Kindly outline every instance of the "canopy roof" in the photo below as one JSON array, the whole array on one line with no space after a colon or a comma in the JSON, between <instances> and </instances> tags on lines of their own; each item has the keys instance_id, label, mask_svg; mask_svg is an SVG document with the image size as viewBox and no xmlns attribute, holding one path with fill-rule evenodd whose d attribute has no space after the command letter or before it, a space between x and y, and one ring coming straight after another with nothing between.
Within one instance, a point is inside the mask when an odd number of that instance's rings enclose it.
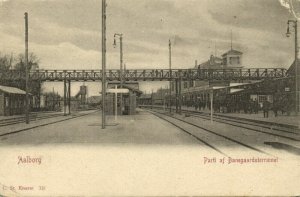
<instances>
[{"instance_id":1,"label":"canopy roof","mask_svg":"<svg viewBox=\"0 0 300 197\"><path fill-rule=\"evenodd\" d=\"M26 92L18 88L13 87L5 86L0 85L0 91L10 94L14 94L25 95L26 93Z\"/></svg>"}]
</instances>

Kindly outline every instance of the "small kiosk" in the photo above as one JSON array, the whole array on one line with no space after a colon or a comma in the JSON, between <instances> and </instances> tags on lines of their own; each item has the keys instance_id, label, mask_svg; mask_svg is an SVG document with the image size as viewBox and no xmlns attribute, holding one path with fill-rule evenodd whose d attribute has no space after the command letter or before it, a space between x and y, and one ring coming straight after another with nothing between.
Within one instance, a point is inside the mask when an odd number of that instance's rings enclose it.
<instances>
[{"instance_id":1,"label":"small kiosk","mask_svg":"<svg viewBox=\"0 0 300 197\"><path fill-rule=\"evenodd\" d=\"M139 86L138 82L128 82L124 83L121 88L120 82L109 82L107 86L106 106L106 111L107 115L113 115L115 112L116 105L117 107L117 115L132 115L136 114L136 112L137 102L136 102L138 95L139 97L142 93L139 89L138 90ZM117 91L118 89L121 90L127 89L129 91L123 91L127 93L123 93ZM121 109L121 94L122 94L122 103L123 109ZM118 96L116 100L115 96ZM115 103L116 101L117 100L117 103Z\"/></svg>"}]
</instances>

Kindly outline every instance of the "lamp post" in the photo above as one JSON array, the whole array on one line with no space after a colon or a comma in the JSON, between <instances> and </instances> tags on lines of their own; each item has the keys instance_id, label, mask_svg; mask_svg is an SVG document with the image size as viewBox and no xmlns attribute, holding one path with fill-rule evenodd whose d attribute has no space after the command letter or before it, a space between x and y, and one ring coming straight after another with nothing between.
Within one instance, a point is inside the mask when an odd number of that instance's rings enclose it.
<instances>
[{"instance_id":1,"label":"lamp post","mask_svg":"<svg viewBox=\"0 0 300 197\"><path fill-rule=\"evenodd\" d=\"M287 25L287 31L286 35L288 38L291 34L290 29L290 25L293 24L294 31L295 39L295 58L294 62L295 68L295 108L296 114L298 114L299 108L299 90L298 81L299 83L298 74L298 46L297 29L297 20L288 20Z\"/></svg>"},{"instance_id":2,"label":"lamp post","mask_svg":"<svg viewBox=\"0 0 300 197\"><path fill-rule=\"evenodd\" d=\"M123 86L123 75L122 77L123 73L123 34L115 33L114 36L114 42L113 46L116 47L116 36L118 36L120 40L120 88L124 87ZM122 99L122 94L120 94L120 106L121 110L120 115L122 115L123 104Z\"/></svg>"}]
</instances>

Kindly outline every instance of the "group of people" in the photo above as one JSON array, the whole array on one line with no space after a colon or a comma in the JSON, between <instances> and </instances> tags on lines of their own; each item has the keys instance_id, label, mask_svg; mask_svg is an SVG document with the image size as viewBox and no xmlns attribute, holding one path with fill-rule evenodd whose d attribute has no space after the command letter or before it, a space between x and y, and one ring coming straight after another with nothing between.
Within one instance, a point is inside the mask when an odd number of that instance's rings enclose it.
<instances>
[{"instance_id":1,"label":"group of people","mask_svg":"<svg viewBox=\"0 0 300 197\"><path fill-rule=\"evenodd\" d=\"M219 99L214 99L213 104L213 108L215 112L228 113L239 113L243 112L247 114L258 114L261 110L265 118L269 118L269 111L273 111L275 117L277 117L280 110L282 114L287 113L288 116L292 110L293 106L292 107L292 102L288 102L287 98L283 96L279 97L274 97L273 102L271 102L266 99L259 103L257 99L248 99L244 98L236 99L231 98ZM187 107L194 107L195 110L201 111L206 109L210 109L210 101L201 100L200 98L196 100L188 100L183 102L182 104Z\"/></svg>"}]
</instances>

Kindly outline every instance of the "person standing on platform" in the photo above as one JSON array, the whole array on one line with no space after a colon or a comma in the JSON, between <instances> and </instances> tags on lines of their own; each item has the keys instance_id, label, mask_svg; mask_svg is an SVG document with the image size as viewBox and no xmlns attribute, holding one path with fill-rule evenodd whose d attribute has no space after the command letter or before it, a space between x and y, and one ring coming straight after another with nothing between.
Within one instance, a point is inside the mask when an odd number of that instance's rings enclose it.
<instances>
[{"instance_id":1,"label":"person standing on platform","mask_svg":"<svg viewBox=\"0 0 300 197\"><path fill-rule=\"evenodd\" d=\"M198 109L198 104L197 100L195 100L194 105L196 112Z\"/></svg>"},{"instance_id":2,"label":"person standing on platform","mask_svg":"<svg viewBox=\"0 0 300 197\"><path fill-rule=\"evenodd\" d=\"M273 108L274 116L277 117L278 116L278 112L280 109L280 101L278 99L280 98L275 98L274 100L272 110Z\"/></svg>"},{"instance_id":3,"label":"person standing on platform","mask_svg":"<svg viewBox=\"0 0 300 197\"><path fill-rule=\"evenodd\" d=\"M259 109L260 107L258 102L256 98L255 97L254 104L254 113L257 114L258 114Z\"/></svg>"},{"instance_id":4,"label":"person standing on platform","mask_svg":"<svg viewBox=\"0 0 300 197\"><path fill-rule=\"evenodd\" d=\"M266 99L263 103L263 110L264 118L268 118L270 106L270 104Z\"/></svg>"},{"instance_id":5,"label":"person standing on platform","mask_svg":"<svg viewBox=\"0 0 300 197\"><path fill-rule=\"evenodd\" d=\"M254 109L254 103L252 99L251 98L248 102L248 111L251 115L253 113Z\"/></svg>"}]
</instances>

